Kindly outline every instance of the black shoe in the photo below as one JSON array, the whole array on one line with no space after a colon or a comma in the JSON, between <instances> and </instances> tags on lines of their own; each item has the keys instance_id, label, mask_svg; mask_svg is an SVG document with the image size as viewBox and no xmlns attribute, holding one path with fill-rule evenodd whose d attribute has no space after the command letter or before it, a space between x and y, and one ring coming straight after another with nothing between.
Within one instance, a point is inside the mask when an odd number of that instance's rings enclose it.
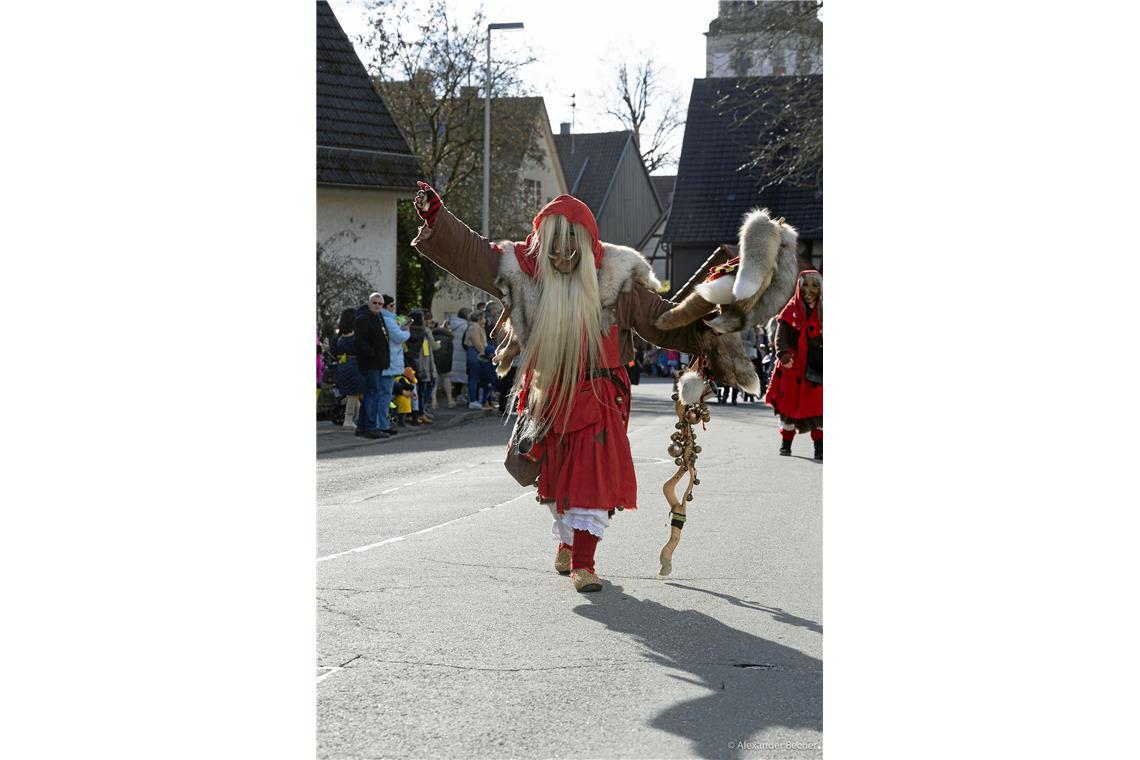
<instances>
[{"instance_id":1,"label":"black shoe","mask_svg":"<svg viewBox=\"0 0 1140 760\"><path fill-rule=\"evenodd\" d=\"M355 437L366 437L368 432L368 431L362 428L357 427L354 432Z\"/></svg>"},{"instance_id":2,"label":"black shoe","mask_svg":"<svg viewBox=\"0 0 1140 760\"><path fill-rule=\"evenodd\" d=\"M382 439L386 437L382 431L378 430L368 430L361 432L356 432L355 435L375 440L378 439Z\"/></svg>"},{"instance_id":3,"label":"black shoe","mask_svg":"<svg viewBox=\"0 0 1140 760\"><path fill-rule=\"evenodd\" d=\"M821 461L823 460L823 453L822 440L814 441L814 459Z\"/></svg>"},{"instance_id":4,"label":"black shoe","mask_svg":"<svg viewBox=\"0 0 1140 760\"><path fill-rule=\"evenodd\" d=\"M792 440L784 440L781 445L779 450L779 454L783 456L791 456L791 448Z\"/></svg>"},{"instance_id":5,"label":"black shoe","mask_svg":"<svg viewBox=\"0 0 1140 760\"><path fill-rule=\"evenodd\" d=\"M388 437L391 437L397 435L398 431L393 428L386 429L388 430L378 431L384 434Z\"/></svg>"}]
</instances>

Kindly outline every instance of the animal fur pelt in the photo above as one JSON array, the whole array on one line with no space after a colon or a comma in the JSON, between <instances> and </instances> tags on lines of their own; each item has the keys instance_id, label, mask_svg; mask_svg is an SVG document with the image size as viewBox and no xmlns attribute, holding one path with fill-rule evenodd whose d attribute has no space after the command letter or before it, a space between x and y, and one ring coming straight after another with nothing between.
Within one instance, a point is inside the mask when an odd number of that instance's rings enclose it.
<instances>
[{"instance_id":1,"label":"animal fur pelt","mask_svg":"<svg viewBox=\"0 0 1140 760\"><path fill-rule=\"evenodd\" d=\"M537 312L541 296L541 284L521 269L514 254L514 243L505 240L501 244L503 251L495 284L503 293L504 313L492 332L499 344L494 359L497 375L504 376L509 372L512 361L525 347L533 317ZM621 294L629 290L636 281L657 292L661 287L648 262L638 251L628 247L604 243L605 252L597 276L603 317L602 328L608 330L612 324L612 309Z\"/></svg>"},{"instance_id":2,"label":"animal fur pelt","mask_svg":"<svg viewBox=\"0 0 1140 760\"><path fill-rule=\"evenodd\" d=\"M524 350L541 297L541 284L522 270L513 254L513 243L502 242L503 251L495 284L503 292L504 313L492 332L498 345L494 359L497 374L504 377L509 371L513 359ZM607 331L612 324L614 308L620 295L630 289L636 281L657 292L661 287L648 262L637 250L605 243L605 254L598 272L599 294L602 307L602 327ZM730 383L758 394L759 380L737 333L718 334L709 332L703 353L708 357L710 372L721 382Z\"/></svg>"},{"instance_id":3,"label":"animal fur pelt","mask_svg":"<svg viewBox=\"0 0 1140 760\"><path fill-rule=\"evenodd\" d=\"M780 219L772 220L767 209L756 209L746 215L739 231L740 262L733 277L723 276L707 280L694 288L693 292L674 308L660 316L655 323L660 329L671 329L691 323L717 310L718 315L706 323L721 333L735 332L764 322L779 311L793 294L797 272L796 250L798 235L795 229Z\"/></svg>"}]
</instances>

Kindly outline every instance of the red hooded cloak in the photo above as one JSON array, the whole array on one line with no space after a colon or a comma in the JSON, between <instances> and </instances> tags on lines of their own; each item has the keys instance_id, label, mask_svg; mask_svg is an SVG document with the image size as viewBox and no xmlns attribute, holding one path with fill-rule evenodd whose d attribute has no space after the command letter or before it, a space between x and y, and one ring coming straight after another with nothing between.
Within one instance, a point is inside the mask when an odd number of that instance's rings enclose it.
<instances>
[{"instance_id":1,"label":"red hooded cloak","mask_svg":"<svg viewBox=\"0 0 1140 760\"><path fill-rule=\"evenodd\" d=\"M792 368L784 368L778 362L764 400L782 417L792 420L803 420L816 417L823 418L823 385L810 382L805 378L808 352L808 339L822 338L822 289L810 316L801 294L801 287L804 275L810 274L819 275L817 270L803 270L798 278L794 295L780 313L778 320L792 328L797 334L796 346L789 352L793 362Z\"/></svg>"}]
</instances>

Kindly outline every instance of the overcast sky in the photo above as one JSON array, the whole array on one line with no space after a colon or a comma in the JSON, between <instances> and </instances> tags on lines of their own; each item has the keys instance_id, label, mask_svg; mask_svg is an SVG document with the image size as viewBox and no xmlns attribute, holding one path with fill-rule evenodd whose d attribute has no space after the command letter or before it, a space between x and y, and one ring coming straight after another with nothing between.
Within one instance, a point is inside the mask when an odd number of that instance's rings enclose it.
<instances>
[{"instance_id":1,"label":"overcast sky","mask_svg":"<svg viewBox=\"0 0 1140 760\"><path fill-rule=\"evenodd\" d=\"M717 0L690 0L668 3L646 0L580 0L571 6L527 0L485 0L484 6L489 23L524 22L525 30L495 31L491 45L517 45L527 36L539 60L524 71L524 78L534 94L543 95L554 132L562 121L571 122L571 94L576 95L575 132L611 131L621 129L619 122L605 114L600 97L613 86L615 57L623 51L645 51L661 65L664 85L681 96L683 106L687 106L693 80L705 75L705 31L717 12ZM330 0L330 4L350 39L366 32L366 0ZM479 4L478 0L446 0L452 17L458 20L470 17ZM358 54L367 66L369 55L358 47ZM679 155L681 133L675 138L675 157Z\"/></svg>"}]
</instances>

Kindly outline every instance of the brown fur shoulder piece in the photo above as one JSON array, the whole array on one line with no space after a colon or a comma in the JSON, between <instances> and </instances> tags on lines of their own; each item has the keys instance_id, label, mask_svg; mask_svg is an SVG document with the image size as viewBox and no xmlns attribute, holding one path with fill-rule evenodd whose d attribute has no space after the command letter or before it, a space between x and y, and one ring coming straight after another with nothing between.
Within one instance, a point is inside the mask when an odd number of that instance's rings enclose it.
<instances>
[{"instance_id":1,"label":"brown fur shoulder piece","mask_svg":"<svg viewBox=\"0 0 1140 760\"><path fill-rule=\"evenodd\" d=\"M797 272L796 251L798 235L795 229L780 219L773 220L767 209L755 209L746 215L738 232L740 261L734 277L724 276L702 283L678 305L658 318L655 325L662 329L672 329L689 324L716 311L720 313L707 323L720 333L737 332L751 326L762 323L776 313L792 295Z\"/></svg>"}]
</instances>

